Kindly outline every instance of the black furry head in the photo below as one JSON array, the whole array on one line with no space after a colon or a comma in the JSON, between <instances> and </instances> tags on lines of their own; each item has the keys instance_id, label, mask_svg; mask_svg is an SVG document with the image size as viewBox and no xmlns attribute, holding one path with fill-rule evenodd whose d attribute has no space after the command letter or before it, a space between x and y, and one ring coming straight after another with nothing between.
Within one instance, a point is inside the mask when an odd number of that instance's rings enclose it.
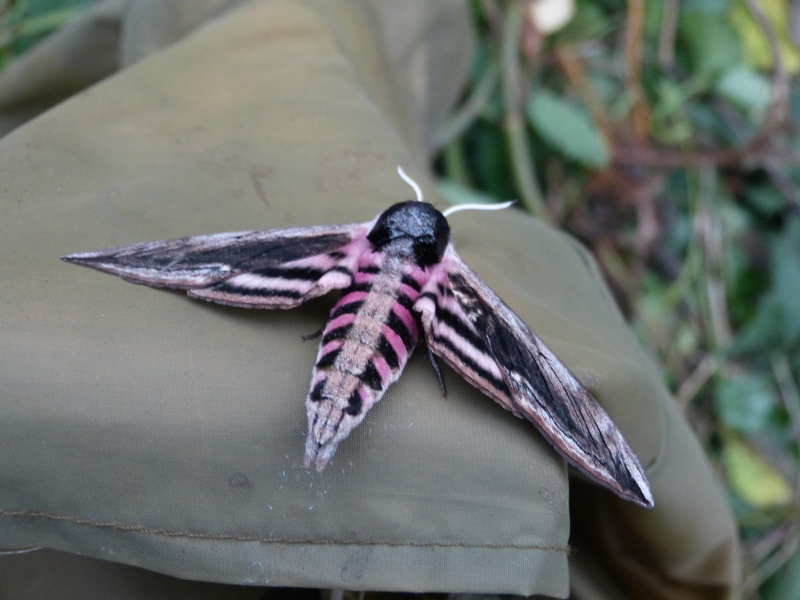
<instances>
[{"instance_id":1,"label":"black furry head","mask_svg":"<svg viewBox=\"0 0 800 600\"><path fill-rule=\"evenodd\" d=\"M446 219L438 210L428 203L415 201L407 201L393 205L379 216L377 222L368 235L368 240L378 249L383 249L395 240L406 239L411 240L416 264L421 267L427 267L440 261L450 238L450 229Z\"/></svg>"}]
</instances>

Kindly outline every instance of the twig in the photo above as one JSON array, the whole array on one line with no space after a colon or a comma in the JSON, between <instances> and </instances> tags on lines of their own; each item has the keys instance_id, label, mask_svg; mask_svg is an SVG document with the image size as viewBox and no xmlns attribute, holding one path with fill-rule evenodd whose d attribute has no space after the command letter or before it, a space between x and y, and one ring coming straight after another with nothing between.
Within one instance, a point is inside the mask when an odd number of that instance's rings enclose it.
<instances>
[{"instance_id":1,"label":"twig","mask_svg":"<svg viewBox=\"0 0 800 600\"><path fill-rule=\"evenodd\" d=\"M772 358L771 364L774 376L778 386L783 403L789 417L790 425L790 434L795 442L800 441L800 392L792 372L790 364L785 354L782 353Z\"/></svg>"},{"instance_id":2,"label":"twig","mask_svg":"<svg viewBox=\"0 0 800 600\"><path fill-rule=\"evenodd\" d=\"M674 66L674 48L676 35L677 31L679 11L680 8L678 0L664 0L662 4L663 8L662 20L658 43L658 62L660 67L666 71L670 71Z\"/></svg>"},{"instance_id":3,"label":"twig","mask_svg":"<svg viewBox=\"0 0 800 600\"><path fill-rule=\"evenodd\" d=\"M464 133L487 103L497 86L498 78L497 64L493 60L488 66L464 103L434 134L432 142L434 153Z\"/></svg>"},{"instance_id":4,"label":"twig","mask_svg":"<svg viewBox=\"0 0 800 600\"><path fill-rule=\"evenodd\" d=\"M555 48L554 54L559 65L580 96L605 140L609 148L611 147L612 135L611 121L605 108L588 79L585 68L570 45L562 44Z\"/></svg>"},{"instance_id":5,"label":"twig","mask_svg":"<svg viewBox=\"0 0 800 600\"><path fill-rule=\"evenodd\" d=\"M733 339L733 334L728 315L726 294L724 285L721 278L723 255L721 226L718 219L712 214L713 199L716 189L716 180L715 173L709 169L702 169L700 173L700 210L698 214L698 225L705 252L706 293L709 315L709 320L715 349L723 349L730 345Z\"/></svg>"},{"instance_id":6,"label":"twig","mask_svg":"<svg viewBox=\"0 0 800 600\"><path fill-rule=\"evenodd\" d=\"M650 114L641 85L642 51L644 32L645 8L644 0L628 0L627 19L625 33L625 46L626 66L625 87L630 99L632 111L634 130L637 140L641 143L645 142L648 136L650 123Z\"/></svg>"},{"instance_id":7,"label":"twig","mask_svg":"<svg viewBox=\"0 0 800 600\"><path fill-rule=\"evenodd\" d=\"M14 0L2 0L0 3L0 20L5 19L8 13L12 9L14 4Z\"/></svg>"},{"instance_id":8,"label":"twig","mask_svg":"<svg viewBox=\"0 0 800 600\"><path fill-rule=\"evenodd\" d=\"M470 187L473 185L470 179L469 170L463 147L463 142L459 139L454 139L444 147L442 154L444 171L447 178L465 187Z\"/></svg>"},{"instance_id":9,"label":"twig","mask_svg":"<svg viewBox=\"0 0 800 600\"><path fill-rule=\"evenodd\" d=\"M497 0L481 0L481 4L487 23L490 37L496 41L500 41L502 38L503 24L503 16Z\"/></svg>"},{"instance_id":10,"label":"twig","mask_svg":"<svg viewBox=\"0 0 800 600\"><path fill-rule=\"evenodd\" d=\"M796 211L800 210L800 194L797 190L794 182L785 170L780 169L776 160L766 159L762 166L772 182L778 190L787 200L791 209Z\"/></svg>"},{"instance_id":11,"label":"twig","mask_svg":"<svg viewBox=\"0 0 800 600\"><path fill-rule=\"evenodd\" d=\"M778 549L758 566L748 579L744 582L743 587L751 592L756 590L768 579L784 566L793 556L800 545L796 524L792 523Z\"/></svg>"},{"instance_id":12,"label":"twig","mask_svg":"<svg viewBox=\"0 0 800 600\"><path fill-rule=\"evenodd\" d=\"M546 211L538 183L533 168L533 161L528 143L522 109L523 94L519 61L519 39L525 7L522 3L514 2L508 6L505 16L501 54L502 66L501 72L506 112L504 122L515 179L521 195L521 201L528 211L540 218L546 218Z\"/></svg>"},{"instance_id":13,"label":"twig","mask_svg":"<svg viewBox=\"0 0 800 600\"><path fill-rule=\"evenodd\" d=\"M616 147L613 159L616 164L672 168L697 167L701 168L740 167L755 168L770 159L795 166L800 166L800 158L789 150L783 151L779 149L769 148L761 150L755 150L750 143L741 148L721 149L713 149L705 151L689 151L665 149L652 147Z\"/></svg>"},{"instance_id":14,"label":"twig","mask_svg":"<svg viewBox=\"0 0 800 600\"><path fill-rule=\"evenodd\" d=\"M737 167L749 169L761 166L774 168L776 164L800 165L800 158L792 150L774 147L770 139L774 132L784 124L788 113L789 95L789 82L774 29L756 0L743 0L764 33L772 53L774 64L770 105L767 117L758 132L738 148L731 148L687 151L646 147L615 147L613 161L617 164L674 168L691 167L708 168ZM627 78L631 77L631 63L637 55L632 40L628 44L629 64ZM793 205L798 205L797 193L784 193ZM639 0L629 0L631 8L638 7ZM629 14L629 27L636 23L635 17ZM630 83L626 83L631 94Z\"/></svg>"},{"instance_id":15,"label":"twig","mask_svg":"<svg viewBox=\"0 0 800 600\"><path fill-rule=\"evenodd\" d=\"M748 553L753 560L760 562L766 558L776 550L785 540L787 536L791 534L794 527L792 523L785 522L778 525L747 548Z\"/></svg>"},{"instance_id":16,"label":"twig","mask_svg":"<svg viewBox=\"0 0 800 600\"><path fill-rule=\"evenodd\" d=\"M692 372L681 384L676 393L675 398L676 402L683 411L717 371L719 368L719 360L713 355L706 355Z\"/></svg>"}]
</instances>

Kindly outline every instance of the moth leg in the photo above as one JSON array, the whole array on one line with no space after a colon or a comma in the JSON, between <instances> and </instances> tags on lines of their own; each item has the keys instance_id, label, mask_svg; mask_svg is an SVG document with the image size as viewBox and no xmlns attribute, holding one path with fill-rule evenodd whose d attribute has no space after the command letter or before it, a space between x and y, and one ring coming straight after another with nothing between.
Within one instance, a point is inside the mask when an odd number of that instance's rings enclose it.
<instances>
[{"instance_id":1,"label":"moth leg","mask_svg":"<svg viewBox=\"0 0 800 600\"><path fill-rule=\"evenodd\" d=\"M309 341L315 339L319 337L323 334L324 330L324 325L323 327L316 331L316 332L306 335L302 335L301 337L303 341Z\"/></svg>"},{"instance_id":2,"label":"moth leg","mask_svg":"<svg viewBox=\"0 0 800 600\"><path fill-rule=\"evenodd\" d=\"M436 357L428 346L427 351L430 362L437 377L440 387L442 391L442 396L446 398L447 396L447 392L444 379L438 364L436 360Z\"/></svg>"}]
</instances>

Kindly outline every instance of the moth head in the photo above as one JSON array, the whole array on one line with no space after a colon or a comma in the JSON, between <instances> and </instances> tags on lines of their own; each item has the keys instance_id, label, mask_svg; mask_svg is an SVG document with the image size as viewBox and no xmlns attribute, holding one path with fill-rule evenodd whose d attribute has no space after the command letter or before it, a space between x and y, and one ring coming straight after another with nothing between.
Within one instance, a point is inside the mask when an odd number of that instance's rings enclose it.
<instances>
[{"instance_id":1,"label":"moth head","mask_svg":"<svg viewBox=\"0 0 800 600\"><path fill-rule=\"evenodd\" d=\"M397 246L401 240L411 244L416 264L421 267L433 265L441 260L450 238L450 229L446 219L438 210L428 203L415 201L407 201L394 205L382 213L368 235L368 240L379 250L384 250L391 246Z\"/></svg>"}]
</instances>

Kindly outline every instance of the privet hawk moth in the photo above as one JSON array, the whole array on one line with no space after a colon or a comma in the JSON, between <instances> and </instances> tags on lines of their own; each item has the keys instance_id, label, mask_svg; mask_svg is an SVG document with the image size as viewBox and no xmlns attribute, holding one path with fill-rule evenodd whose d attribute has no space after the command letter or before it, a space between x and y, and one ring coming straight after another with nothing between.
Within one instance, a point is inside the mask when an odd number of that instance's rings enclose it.
<instances>
[{"instance_id":1,"label":"privet hawk moth","mask_svg":"<svg viewBox=\"0 0 800 600\"><path fill-rule=\"evenodd\" d=\"M65 256L66 261L110 273L137 284L186 290L191 297L238 307L289 309L334 290L342 290L323 332L306 402L309 427L304 462L322 471L340 444L398 377L423 336L430 352L440 357L471 384L518 417L529 420L568 462L593 480L626 499L648 508L654 505L648 482L638 459L612 421L590 393L535 334L456 254L445 214L424 201L418 191L418 200L397 203L366 223L212 234L131 245Z\"/></svg>"}]
</instances>

